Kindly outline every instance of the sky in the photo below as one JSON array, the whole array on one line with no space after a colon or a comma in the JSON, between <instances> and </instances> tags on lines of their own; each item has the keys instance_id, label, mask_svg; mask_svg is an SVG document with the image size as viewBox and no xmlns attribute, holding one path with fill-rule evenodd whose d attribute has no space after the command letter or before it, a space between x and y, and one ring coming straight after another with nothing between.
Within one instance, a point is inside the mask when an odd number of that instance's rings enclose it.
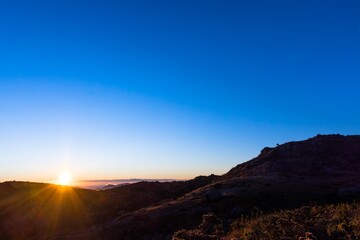
<instances>
[{"instance_id":1,"label":"sky","mask_svg":"<svg viewBox=\"0 0 360 240\"><path fill-rule=\"evenodd\" d=\"M285 0L281 1L254 0L234 1L226 0L120 1L65 0L23 1L16 0L0 2L0 181L13 180L45 181L55 179L59 173L66 170L76 179L168 178L177 179L189 179L199 175L223 174L236 165L255 157L263 147L310 138L319 133L359 134L360 130L360 24L360 1Z\"/></svg>"}]
</instances>

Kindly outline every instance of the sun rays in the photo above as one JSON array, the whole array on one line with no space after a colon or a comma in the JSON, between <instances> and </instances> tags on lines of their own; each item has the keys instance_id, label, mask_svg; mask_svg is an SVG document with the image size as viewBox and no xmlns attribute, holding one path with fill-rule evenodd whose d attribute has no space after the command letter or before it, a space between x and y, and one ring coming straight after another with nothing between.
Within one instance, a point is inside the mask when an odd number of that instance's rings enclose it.
<instances>
[{"instance_id":1,"label":"sun rays","mask_svg":"<svg viewBox=\"0 0 360 240\"><path fill-rule=\"evenodd\" d=\"M61 185L61 186L49 184L21 182L9 182L7 184L9 189L13 189L14 193L0 199L0 207L8 212L4 221L6 228L6 234L12 239L26 239L22 236L34 236L39 237L39 233L46 238L51 238L59 234L65 229L75 228L76 229L86 226L91 226L93 223L93 218L90 213L92 209L90 208L85 199L92 197L94 193L92 191L73 188L68 186ZM29 225L29 221L33 221L33 225ZM21 214L15 214L19 210Z\"/></svg>"},{"instance_id":2,"label":"sun rays","mask_svg":"<svg viewBox=\"0 0 360 240\"><path fill-rule=\"evenodd\" d=\"M59 185L62 185L67 186L71 185L72 181L72 177L70 173L66 171L65 171L61 173L60 174L56 183Z\"/></svg>"}]
</instances>

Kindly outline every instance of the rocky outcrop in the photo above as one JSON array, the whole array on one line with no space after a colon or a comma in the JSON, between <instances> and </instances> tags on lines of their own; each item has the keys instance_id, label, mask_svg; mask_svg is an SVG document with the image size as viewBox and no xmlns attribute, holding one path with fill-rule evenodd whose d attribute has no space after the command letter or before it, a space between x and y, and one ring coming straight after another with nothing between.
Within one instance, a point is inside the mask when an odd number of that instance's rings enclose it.
<instances>
[{"instance_id":1,"label":"rocky outcrop","mask_svg":"<svg viewBox=\"0 0 360 240\"><path fill-rule=\"evenodd\" d=\"M356 173L360 170L360 136L356 135L351 136L333 135L318 135L307 140L287 143L271 148L266 147L261 152L259 156L245 163L239 165L232 169L221 178L226 179L237 177L254 176L268 176L305 177L317 177L321 178L328 177L336 177L340 178L345 176L349 180L360 181L360 175Z\"/></svg>"}]
</instances>

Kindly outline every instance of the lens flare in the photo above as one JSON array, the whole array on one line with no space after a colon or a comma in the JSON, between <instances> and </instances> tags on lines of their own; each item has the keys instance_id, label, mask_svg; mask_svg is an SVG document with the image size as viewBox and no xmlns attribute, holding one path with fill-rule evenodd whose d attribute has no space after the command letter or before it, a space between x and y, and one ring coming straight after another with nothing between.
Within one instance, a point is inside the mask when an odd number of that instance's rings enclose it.
<instances>
[{"instance_id":1,"label":"lens flare","mask_svg":"<svg viewBox=\"0 0 360 240\"><path fill-rule=\"evenodd\" d=\"M61 173L60 174L58 178L57 183L57 184L62 185L70 185L71 183L72 178L70 173L66 171L65 171Z\"/></svg>"}]
</instances>

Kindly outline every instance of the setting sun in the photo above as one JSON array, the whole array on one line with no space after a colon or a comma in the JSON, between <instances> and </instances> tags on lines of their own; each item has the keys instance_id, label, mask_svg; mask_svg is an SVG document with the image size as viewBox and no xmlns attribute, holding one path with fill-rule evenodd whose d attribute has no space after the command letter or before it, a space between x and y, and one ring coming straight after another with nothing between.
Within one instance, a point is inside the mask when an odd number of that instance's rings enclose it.
<instances>
[{"instance_id":1,"label":"setting sun","mask_svg":"<svg viewBox=\"0 0 360 240\"><path fill-rule=\"evenodd\" d=\"M72 178L70 173L66 171L65 171L61 173L58 178L57 183L57 184L62 185L70 185Z\"/></svg>"}]
</instances>

